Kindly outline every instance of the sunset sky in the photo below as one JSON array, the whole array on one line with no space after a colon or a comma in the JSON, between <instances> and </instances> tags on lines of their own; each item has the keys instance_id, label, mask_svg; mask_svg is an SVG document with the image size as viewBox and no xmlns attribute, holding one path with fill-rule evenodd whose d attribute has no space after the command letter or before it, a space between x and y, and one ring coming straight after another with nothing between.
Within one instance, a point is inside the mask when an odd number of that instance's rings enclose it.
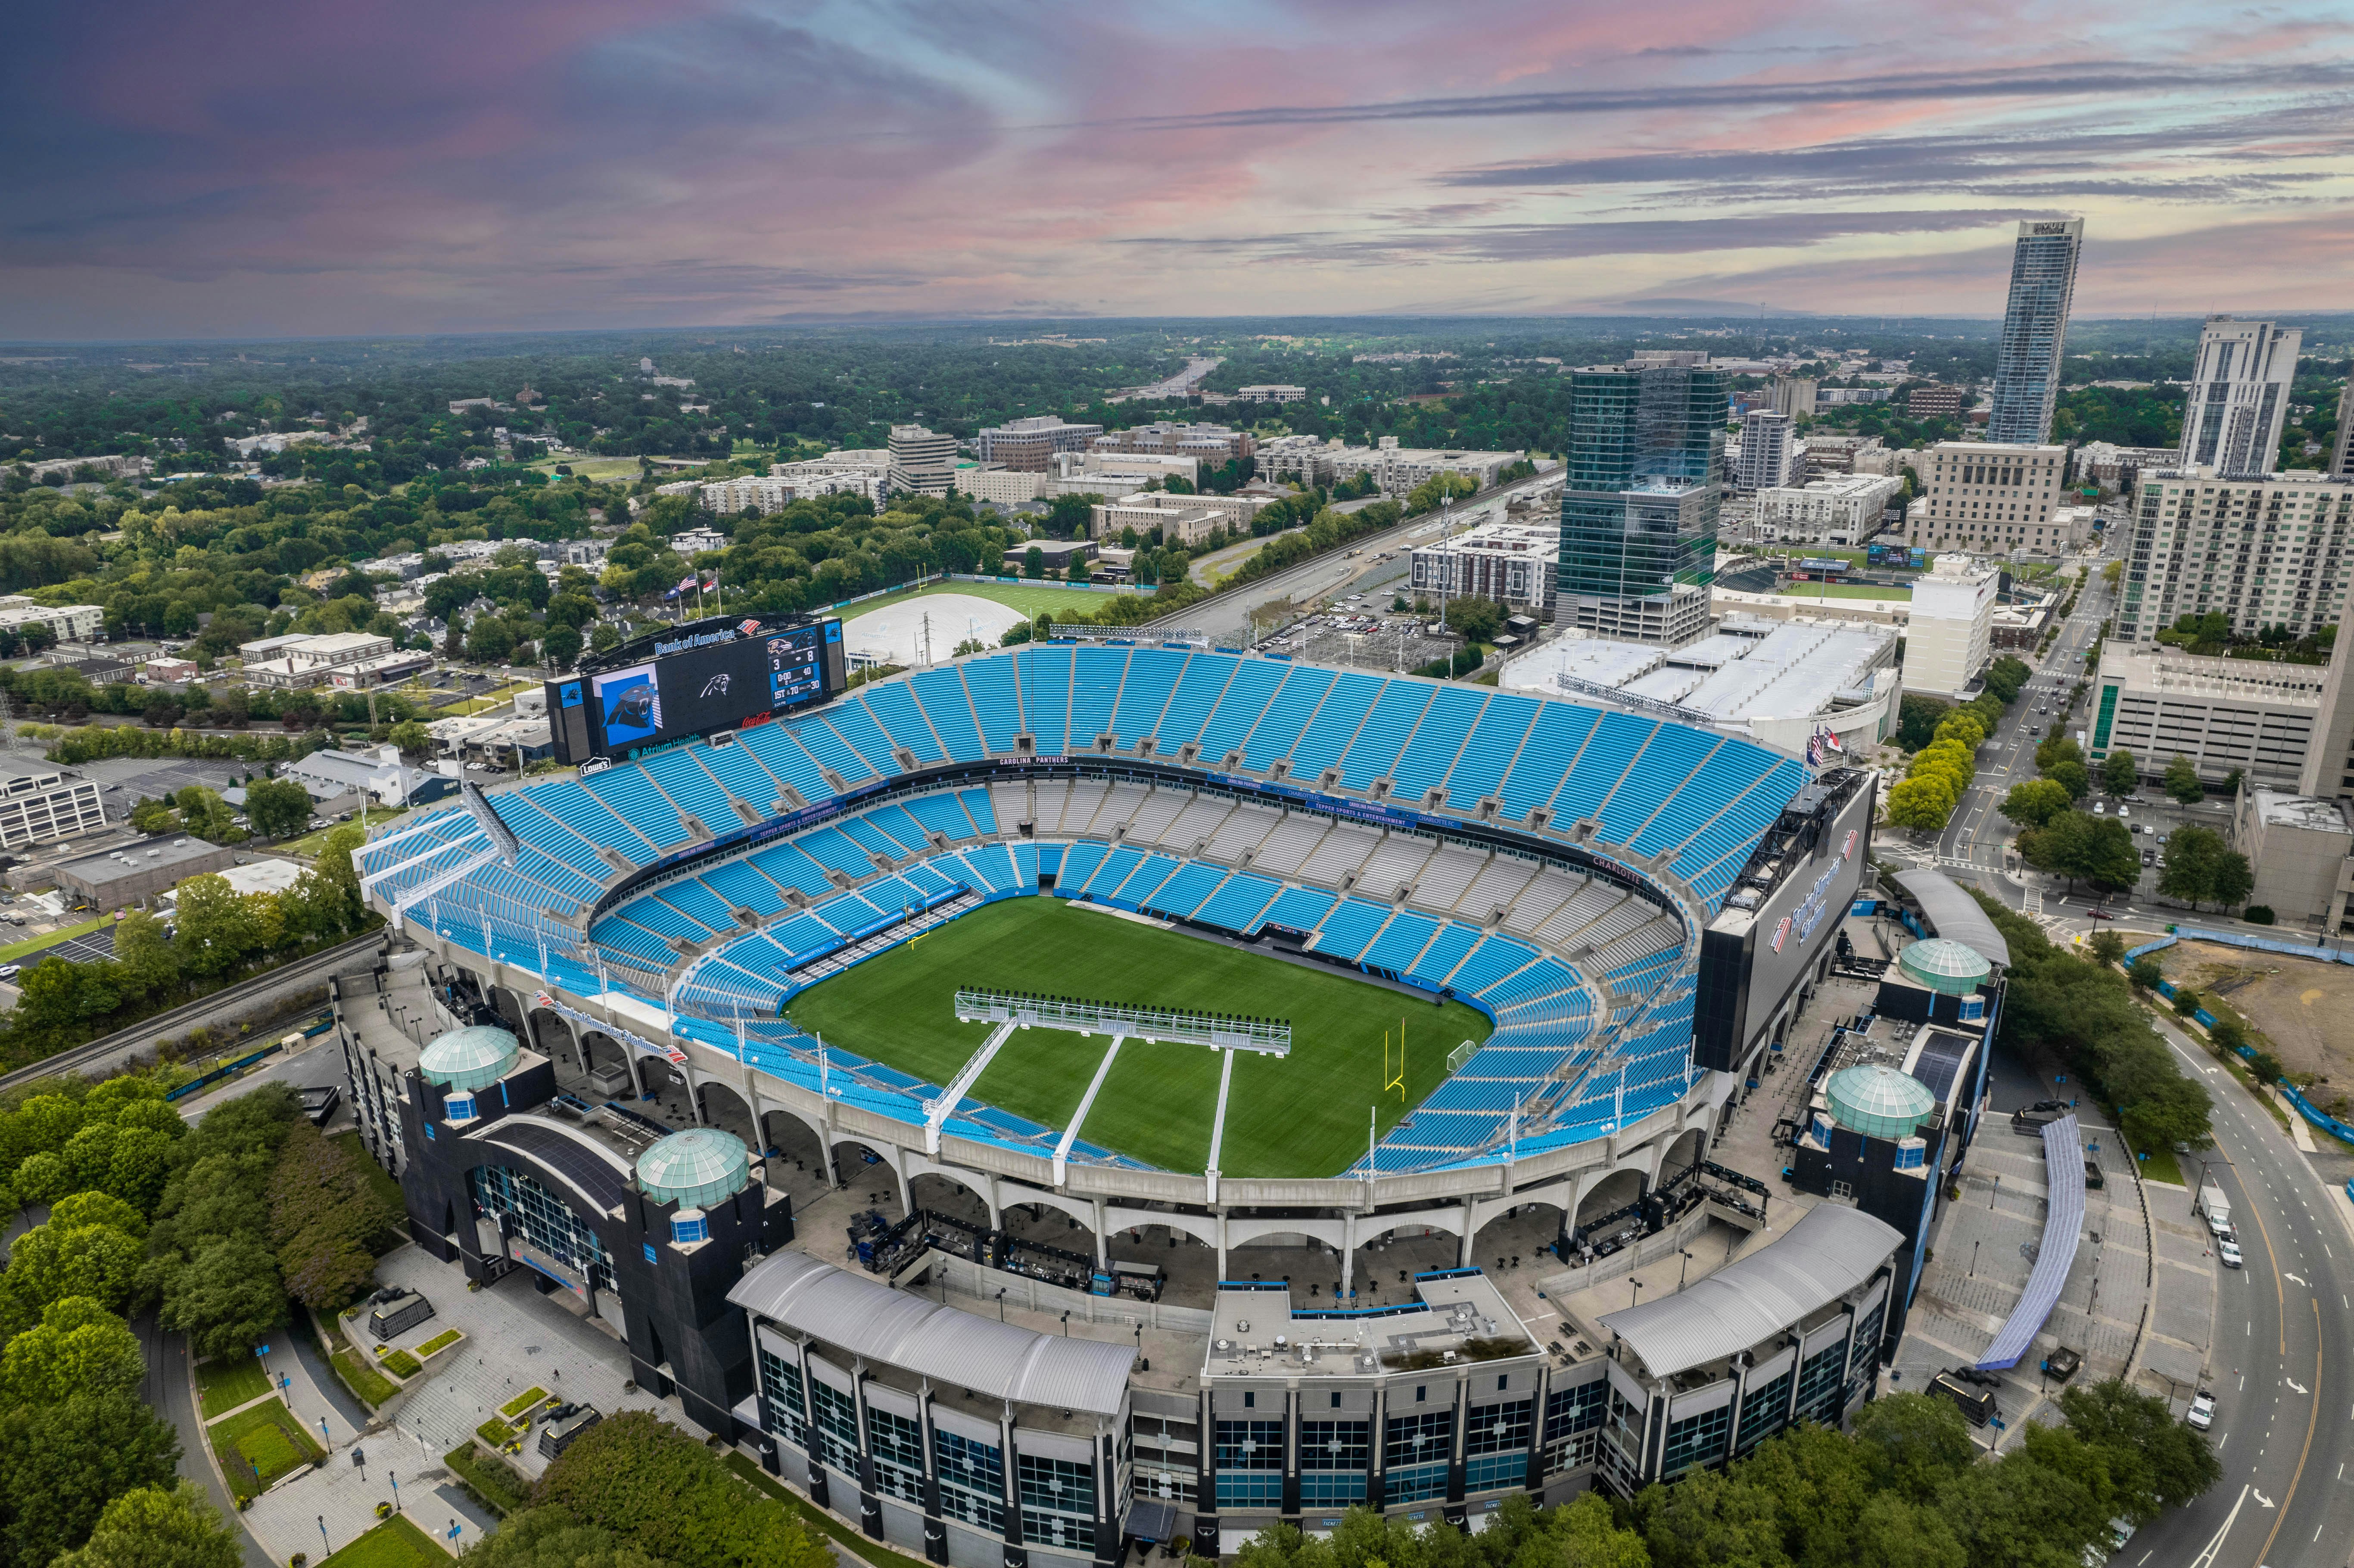
<instances>
[{"instance_id":1,"label":"sunset sky","mask_svg":"<svg viewBox=\"0 0 2354 1568\"><path fill-rule=\"evenodd\" d=\"M114 0L16 10L0 119L0 338L294 335L747 323L818 316L1560 313L1696 299L1887 314L1997 314L2016 218L2080 213L2088 220L2079 312L2345 309L2354 302L2354 61L2344 5L1753 3L1411 5L1321 0L799 5L594 0L230 0L207 6Z\"/></svg>"}]
</instances>

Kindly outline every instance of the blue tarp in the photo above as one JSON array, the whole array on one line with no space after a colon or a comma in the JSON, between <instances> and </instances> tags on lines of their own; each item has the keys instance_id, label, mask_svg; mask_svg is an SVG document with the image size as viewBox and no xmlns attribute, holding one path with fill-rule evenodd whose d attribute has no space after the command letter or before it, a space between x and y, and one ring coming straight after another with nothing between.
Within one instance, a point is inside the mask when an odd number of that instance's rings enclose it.
<instances>
[{"instance_id":1,"label":"blue tarp","mask_svg":"<svg viewBox=\"0 0 2354 1568\"><path fill-rule=\"evenodd\" d=\"M2047 1166L2047 1217L2035 1264L2020 1298L1983 1358L1976 1365L1979 1371L2001 1371L2014 1367L2024 1355L2057 1302L2079 1246L2084 1214L2084 1169L2076 1118L2072 1115L2045 1126L2042 1131Z\"/></svg>"}]
</instances>

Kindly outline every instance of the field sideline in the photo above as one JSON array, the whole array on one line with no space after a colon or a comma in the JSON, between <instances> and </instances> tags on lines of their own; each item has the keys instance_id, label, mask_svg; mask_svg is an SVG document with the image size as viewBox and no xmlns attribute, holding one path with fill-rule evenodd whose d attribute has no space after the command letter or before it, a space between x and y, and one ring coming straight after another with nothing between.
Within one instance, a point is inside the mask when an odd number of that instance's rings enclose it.
<instances>
[{"instance_id":1,"label":"field sideline","mask_svg":"<svg viewBox=\"0 0 2354 1568\"><path fill-rule=\"evenodd\" d=\"M1484 1041L1492 1028L1485 1016L1463 1002L1420 1001L1378 986L1038 896L998 902L810 989L790 1005L791 1021L838 1046L945 1085L989 1033L988 1025L955 1022L952 997L960 984L1289 1020L1294 1047L1285 1059L1241 1053L1235 1063L1220 1167L1226 1176L1332 1176L1345 1170L1365 1149L1367 1107L1380 1100L1383 1132L1444 1080L1446 1054L1463 1040ZM1126 1043L1080 1133L1084 1139L1168 1170L1197 1173L1205 1168L1216 1105L1219 1055L1204 1047ZM1012 1038L973 1087L973 1097L1055 1128L1068 1125L1108 1042L1060 1031L1033 1030ZM1394 1045L1403 1019L1408 1040L1405 1093L1379 1091L1384 1031Z\"/></svg>"}]
</instances>

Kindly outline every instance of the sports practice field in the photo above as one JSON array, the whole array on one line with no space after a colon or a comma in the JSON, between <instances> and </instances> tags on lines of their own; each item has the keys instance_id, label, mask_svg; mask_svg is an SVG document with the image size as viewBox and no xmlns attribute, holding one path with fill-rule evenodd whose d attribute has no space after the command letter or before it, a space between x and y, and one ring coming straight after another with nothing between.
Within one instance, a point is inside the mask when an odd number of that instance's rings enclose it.
<instances>
[{"instance_id":1,"label":"sports practice field","mask_svg":"<svg viewBox=\"0 0 2354 1568\"><path fill-rule=\"evenodd\" d=\"M1000 901L804 991L789 1008L791 1021L830 1043L944 1086L987 1037L991 1026L955 1021L952 997L960 985L1288 1020L1294 1032L1289 1055L1236 1054L1219 1167L1228 1176L1337 1175L1365 1151L1367 1107L1378 1104L1384 1132L1444 1079L1446 1054L1464 1040L1483 1041L1491 1030L1486 1016L1458 1001L1440 1005L1362 981L1041 896ZM1124 1044L1080 1133L1085 1139L1164 1169L1192 1172L1205 1169L1215 1113L1221 1055L1206 1047L1132 1040ZM973 1097L1056 1128L1067 1126L1105 1053L1107 1039L1035 1028L1010 1038L970 1091ZM1382 1087L1384 1031L1394 1055L1402 1022L1406 1039L1405 1092Z\"/></svg>"}]
</instances>

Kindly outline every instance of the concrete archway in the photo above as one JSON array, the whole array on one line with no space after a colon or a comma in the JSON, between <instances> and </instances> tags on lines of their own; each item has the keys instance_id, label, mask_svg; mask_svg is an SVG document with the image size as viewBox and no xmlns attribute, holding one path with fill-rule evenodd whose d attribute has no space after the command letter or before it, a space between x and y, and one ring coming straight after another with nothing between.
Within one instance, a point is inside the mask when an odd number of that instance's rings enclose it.
<instances>
[{"instance_id":1,"label":"concrete archway","mask_svg":"<svg viewBox=\"0 0 2354 1568\"><path fill-rule=\"evenodd\" d=\"M798 1167L823 1177L826 1168L824 1141L818 1130L791 1110L769 1108L759 1119L764 1149L775 1149L779 1159L798 1163Z\"/></svg>"},{"instance_id":2,"label":"concrete archway","mask_svg":"<svg viewBox=\"0 0 2354 1568\"><path fill-rule=\"evenodd\" d=\"M724 1081L706 1079L697 1086L702 1123L734 1134L744 1141L757 1156L762 1150L750 1108L741 1094Z\"/></svg>"},{"instance_id":3,"label":"concrete archway","mask_svg":"<svg viewBox=\"0 0 2354 1568\"><path fill-rule=\"evenodd\" d=\"M957 1173L938 1169L917 1171L908 1179L908 1192L914 1207L943 1214L984 1229L991 1228L990 1207L986 1193Z\"/></svg>"},{"instance_id":4,"label":"concrete archway","mask_svg":"<svg viewBox=\"0 0 2354 1568\"><path fill-rule=\"evenodd\" d=\"M1667 1144L1659 1164L1657 1184L1663 1186L1700 1161L1705 1155L1706 1128L1702 1127L1690 1127L1674 1136Z\"/></svg>"},{"instance_id":5,"label":"concrete archway","mask_svg":"<svg viewBox=\"0 0 2354 1568\"><path fill-rule=\"evenodd\" d=\"M632 1093L633 1077L628 1051L612 1036L601 1030L591 1028L578 1036L585 1072L591 1076L617 1075L632 1081L610 1085L610 1092L624 1096Z\"/></svg>"},{"instance_id":6,"label":"concrete archway","mask_svg":"<svg viewBox=\"0 0 2354 1568\"><path fill-rule=\"evenodd\" d=\"M586 1076L586 1067L571 1023L562 1016L544 1008L532 1011L525 1019L526 1039L531 1048L553 1063L560 1083L575 1083Z\"/></svg>"},{"instance_id":7,"label":"concrete archway","mask_svg":"<svg viewBox=\"0 0 2354 1568\"><path fill-rule=\"evenodd\" d=\"M1639 1200L1649 1186L1645 1171L1639 1169L1622 1167L1600 1178L1579 1199L1572 1228L1580 1228Z\"/></svg>"}]
</instances>

